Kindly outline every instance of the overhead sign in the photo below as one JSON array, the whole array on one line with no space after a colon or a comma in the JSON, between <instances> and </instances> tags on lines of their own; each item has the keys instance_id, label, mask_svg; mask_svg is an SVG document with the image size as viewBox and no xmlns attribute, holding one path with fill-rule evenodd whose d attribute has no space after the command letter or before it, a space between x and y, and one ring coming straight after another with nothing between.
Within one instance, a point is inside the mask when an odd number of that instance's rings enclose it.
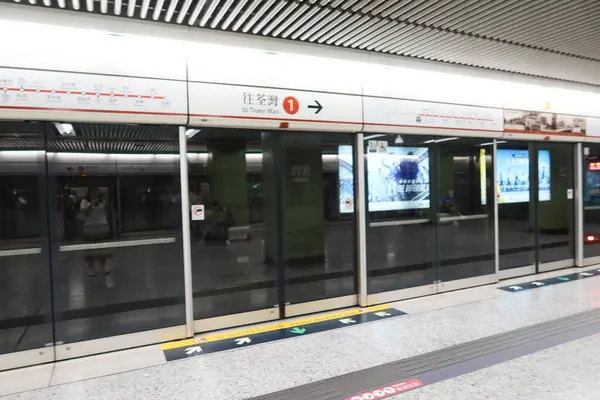
<instances>
[{"instance_id":1,"label":"overhead sign","mask_svg":"<svg viewBox=\"0 0 600 400\"><path fill-rule=\"evenodd\" d=\"M189 87L191 125L201 125L282 129L286 128L293 129L348 131L356 132L362 129L362 102L360 96L266 88L191 82Z\"/></svg>"},{"instance_id":2,"label":"overhead sign","mask_svg":"<svg viewBox=\"0 0 600 400\"><path fill-rule=\"evenodd\" d=\"M466 106L395 99L388 99L368 97L364 97L364 115L365 131L398 133L409 132L416 133L423 131L434 134L440 130L447 130L460 135L463 131L465 135L474 132L484 136L499 136L502 131L502 110L498 109Z\"/></svg>"},{"instance_id":3,"label":"overhead sign","mask_svg":"<svg viewBox=\"0 0 600 400\"><path fill-rule=\"evenodd\" d=\"M70 121L78 119L78 113L87 113L114 115L119 115L118 119L122 120L127 115L143 115L146 120L152 115L161 118L176 117L184 122L187 112L185 82L138 78L129 78L112 76L41 71L34 71L0 68L0 114L4 111L13 116L16 111L28 112L38 116L40 111L55 113L63 111L71 113Z\"/></svg>"},{"instance_id":4,"label":"overhead sign","mask_svg":"<svg viewBox=\"0 0 600 400\"><path fill-rule=\"evenodd\" d=\"M215 335L197 339L193 339L164 344L162 348L167 361L213 353L263 343L321 332L399 316L406 313L386 306L377 306L364 309L360 309L326 315L305 320L288 322L236 332L231 332L219 335Z\"/></svg>"},{"instance_id":5,"label":"overhead sign","mask_svg":"<svg viewBox=\"0 0 600 400\"><path fill-rule=\"evenodd\" d=\"M534 112L526 111L504 110L504 131L511 133L539 133L580 136L585 136L587 131L587 118L560 114L548 112Z\"/></svg>"},{"instance_id":6,"label":"overhead sign","mask_svg":"<svg viewBox=\"0 0 600 400\"><path fill-rule=\"evenodd\" d=\"M205 212L204 205L192 205L191 208L192 220L197 221L205 220Z\"/></svg>"}]
</instances>

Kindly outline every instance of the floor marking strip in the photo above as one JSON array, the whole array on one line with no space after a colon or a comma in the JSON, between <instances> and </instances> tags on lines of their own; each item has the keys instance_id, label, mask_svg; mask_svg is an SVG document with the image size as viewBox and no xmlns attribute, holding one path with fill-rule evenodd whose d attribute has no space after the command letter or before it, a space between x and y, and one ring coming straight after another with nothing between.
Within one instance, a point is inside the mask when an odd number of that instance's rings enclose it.
<instances>
[{"instance_id":1,"label":"floor marking strip","mask_svg":"<svg viewBox=\"0 0 600 400\"><path fill-rule=\"evenodd\" d=\"M555 277L531 281L517 284L499 287L496 289L507 291L512 293L525 291L542 287L549 286L572 281L579 280L596 276L600 276L600 269L594 267L594 269L582 271Z\"/></svg>"},{"instance_id":2,"label":"floor marking strip","mask_svg":"<svg viewBox=\"0 0 600 400\"><path fill-rule=\"evenodd\" d=\"M161 346L167 361L171 361L184 358L217 352L299 336L336 329L389 318L406 314L401 311L385 305L346 311L294 321L286 322L238 331L166 343Z\"/></svg>"}]
</instances>

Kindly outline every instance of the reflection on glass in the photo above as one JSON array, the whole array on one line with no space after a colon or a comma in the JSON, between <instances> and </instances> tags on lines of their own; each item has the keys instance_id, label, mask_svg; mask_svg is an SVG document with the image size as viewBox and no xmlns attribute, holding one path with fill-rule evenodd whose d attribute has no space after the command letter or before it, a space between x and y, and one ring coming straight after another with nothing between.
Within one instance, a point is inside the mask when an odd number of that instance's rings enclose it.
<instances>
[{"instance_id":1,"label":"reflection on glass","mask_svg":"<svg viewBox=\"0 0 600 400\"><path fill-rule=\"evenodd\" d=\"M445 282L476 277L495 273L495 249L493 214L492 158L493 142L485 139L455 138L455 140L439 140L435 142L438 158L437 179L434 179L438 192L439 211L437 220L439 263L439 281Z\"/></svg>"},{"instance_id":2,"label":"reflection on glass","mask_svg":"<svg viewBox=\"0 0 600 400\"><path fill-rule=\"evenodd\" d=\"M252 311L270 309L276 318L279 311L274 307L279 304L277 283L278 273L274 252L277 246L272 241L279 236L275 230L275 215L270 212L275 209L275 197L270 185L274 178L273 151L270 147L268 134L255 131L205 128L188 137L189 192L190 204L204 206L205 216L201 218L191 218L192 241L191 245L194 300L194 318L198 320Z\"/></svg>"},{"instance_id":3,"label":"reflection on glass","mask_svg":"<svg viewBox=\"0 0 600 400\"><path fill-rule=\"evenodd\" d=\"M180 325L184 324L182 251L181 246L181 206L179 200L179 170L177 129L173 127L124 125L72 124L68 135L55 124L46 124L47 133L49 189L51 195L51 234L59 250L52 259L55 276L55 304L59 313L56 317L56 339L67 343Z\"/></svg>"},{"instance_id":4,"label":"reflection on glass","mask_svg":"<svg viewBox=\"0 0 600 400\"><path fill-rule=\"evenodd\" d=\"M19 122L0 122L0 140L3 146L0 155L0 355L20 351L43 347L54 342L52 330L52 311L50 293L49 261L46 216L45 157L43 124Z\"/></svg>"},{"instance_id":5,"label":"reflection on glass","mask_svg":"<svg viewBox=\"0 0 600 400\"><path fill-rule=\"evenodd\" d=\"M539 262L544 263L556 261L571 260L571 264L565 266L574 266L574 205L573 196L569 196L569 191L574 191L574 176L573 145L568 143L539 143L538 159L539 201L537 205L538 209Z\"/></svg>"},{"instance_id":6,"label":"reflection on glass","mask_svg":"<svg viewBox=\"0 0 600 400\"><path fill-rule=\"evenodd\" d=\"M406 135L398 136L373 135L365 137L365 167L368 204L367 255L369 293L376 293L431 284L436 280L436 272L434 266L435 257L434 226L431 222L430 199L430 150L433 140L427 137Z\"/></svg>"},{"instance_id":7,"label":"reflection on glass","mask_svg":"<svg viewBox=\"0 0 600 400\"><path fill-rule=\"evenodd\" d=\"M283 219L283 254L286 303L295 304L355 294L355 258L353 249L355 241L354 218L345 211L354 209L352 177L353 173L353 156L352 135L344 134L297 132L287 132L280 136L283 165L280 165L283 182L282 211ZM341 160L338 155L341 149L342 153Z\"/></svg>"},{"instance_id":8,"label":"reflection on glass","mask_svg":"<svg viewBox=\"0 0 600 400\"><path fill-rule=\"evenodd\" d=\"M498 200L500 269L508 269L534 265L535 261L535 200L530 201L531 191L529 178L532 166L532 151L529 144L524 142L503 142L498 142L497 157L497 170L496 175L498 187Z\"/></svg>"},{"instance_id":9,"label":"reflection on glass","mask_svg":"<svg viewBox=\"0 0 600 400\"><path fill-rule=\"evenodd\" d=\"M583 172L584 176L583 189L584 215L584 258L600 257L600 144L585 144L584 149Z\"/></svg>"}]
</instances>

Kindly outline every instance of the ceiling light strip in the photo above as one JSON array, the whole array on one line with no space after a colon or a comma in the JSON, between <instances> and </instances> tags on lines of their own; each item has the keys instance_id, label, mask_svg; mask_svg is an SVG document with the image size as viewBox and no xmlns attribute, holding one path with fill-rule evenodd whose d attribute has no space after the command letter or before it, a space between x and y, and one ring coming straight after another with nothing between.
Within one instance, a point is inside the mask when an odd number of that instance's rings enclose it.
<instances>
[{"instance_id":1,"label":"ceiling light strip","mask_svg":"<svg viewBox=\"0 0 600 400\"><path fill-rule=\"evenodd\" d=\"M245 5L246 4L248 0L239 0L236 4L236 5L232 11L227 17L221 26L221 29L226 30Z\"/></svg>"},{"instance_id":2,"label":"ceiling light strip","mask_svg":"<svg viewBox=\"0 0 600 400\"><path fill-rule=\"evenodd\" d=\"M210 27L215 29L220 22L224 16L231 6L234 0L227 0L225 4L219 9L219 11L215 17L211 22ZM245 1L241 1L238 3L245 3Z\"/></svg>"},{"instance_id":3,"label":"ceiling light strip","mask_svg":"<svg viewBox=\"0 0 600 400\"><path fill-rule=\"evenodd\" d=\"M233 31L237 31L239 28L246 20L252 13L256 7L260 4L262 0L254 0L235 23L232 28Z\"/></svg>"},{"instance_id":4,"label":"ceiling light strip","mask_svg":"<svg viewBox=\"0 0 600 400\"><path fill-rule=\"evenodd\" d=\"M307 11L310 7L308 4L302 4L294 13L281 24L277 27L277 29L273 32L273 36L277 37L278 36L288 27L294 22L297 21L300 16ZM318 8L314 6L313 10L318 10Z\"/></svg>"},{"instance_id":5,"label":"ceiling light strip","mask_svg":"<svg viewBox=\"0 0 600 400\"><path fill-rule=\"evenodd\" d=\"M356 23L335 35L327 41L327 45L332 43L337 46L345 41L354 37L378 22L379 20L368 17L363 17L363 19L359 19Z\"/></svg>"},{"instance_id":6,"label":"ceiling light strip","mask_svg":"<svg viewBox=\"0 0 600 400\"><path fill-rule=\"evenodd\" d=\"M328 32L327 32L318 39L318 43L323 43L330 38L347 27L351 25L356 26L357 19L361 18L359 14L354 14L353 16L351 13L349 18L336 26Z\"/></svg>"},{"instance_id":7,"label":"ceiling light strip","mask_svg":"<svg viewBox=\"0 0 600 400\"><path fill-rule=\"evenodd\" d=\"M80 9L80 0L72 0L72 2L71 3L74 10L79 11Z\"/></svg>"},{"instance_id":8,"label":"ceiling light strip","mask_svg":"<svg viewBox=\"0 0 600 400\"><path fill-rule=\"evenodd\" d=\"M403 31L403 30L407 29L407 25L403 23L399 23L389 22L394 25L385 31L386 32L381 33L379 37L375 37L371 38L362 44L356 47L360 49L366 49L370 50L374 47L384 43L390 40L393 40L398 33Z\"/></svg>"},{"instance_id":9,"label":"ceiling light strip","mask_svg":"<svg viewBox=\"0 0 600 400\"><path fill-rule=\"evenodd\" d=\"M102 14L104 14L108 13L108 0L100 0L100 10Z\"/></svg>"},{"instance_id":10,"label":"ceiling light strip","mask_svg":"<svg viewBox=\"0 0 600 400\"><path fill-rule=\"evenodd\" d=\"M341 15L342 15L342 12L338 10L327 10L327 14L325 19L316 25L312 26L313 21L310 21L305 25L304 30L308 29L300 38L301 42L305 40L309 37L323 29L335 19ZM295 33L292 37L294 40L297 36ZM323 18L320 14L319 19Z\"/></svg>"},{"instance_id":11,"label":"ceiling light strip","mask_svg":"<svg viewBox=\"0 0 600 400\"><path fill-rule=\"evenodd\" d=\"M221 0L212 0L211 4L209 6L201 19L200 23L200 27L204 27L205 26L215 10L220 1Z\"/></svg>"},{"instance_id":12,"label":"ceiling light strip","mask_svg":"<svg viewBox=\"0 0 600 400\"><path fill-rule=\"evenodd\" d=\"M270 22L281 9L287 5L287 2L280 0L279 1L279 3L275 5L275 6L267 15L262 17L262 18L258 23L252 30L252 33L256 34L262 30L265 26L266 24ZM246 27L244 27L243 32L247 32Z\"/></svg>"},{"instance_id":13,"label":"ceiling light strip","mask_svg":"<svg viewBox=\"0 0 600 400\"><path fill-rule=\"evenodd\" d=\"M146 19L148 13L150 2L150 0L143 0L141 9L140 14L140 18L145 19Z\"/></svg>"},{"instance_id":14,"label":"ceiling light strip","mask_svg":"<svg viewBox=\"0 0 600 400\"><path fill-rule=\"evenodd\" d=\"M127 15L129 17L133 17L135 13L136 1L138 0L128 0Z\"/></svg>"},{"instance_id":15,"label":"ceiling light strip","mask_svg":"<svg viewBox=\"0 0 600 400\"><path fill-rule=\"evenodd\" d=\"M88 12L94 12L94 0L86 0L86 7Z\"/></svg>"},{"instance_id":16,"label":"ceiling light strip","mask_svg":"<svg viewBox=\"0 0 600 400\"><path fill-rule=\"evenodd\" d=\"M264 14L273 4L276 0L267 0L261 7L253 16L244 26L242 30L244 33L249 31ZM233 30L236 30L235 26Z\"/></svg>"},{"instance_id":17,"label":"ceiling light strip","mask_svg":"<svg viewBox=\"0 0 600 400\"><path fill-rule=\"evenodd\" d=\"M334 29L341 24L353 15L351 13L347 13L340 11L338 11L339 14L330 22L307 39L311 42L313 42L329 32ZM307 34L303 35L304 36Z\"/></svg>"},{"instance_id":18,"label":"ceiling light strip","mask_svg":"<svg viewBox=\"0 0 600 400\"><path fill-rule=\"evenodd\" d=\"M119 16L121 14L122 8L122 0L115 0L114 3L114 8L113 10L115 15Z\"/></svg>"},{"instance_id":19,"label":"ceiling light strip","mask_svg":"<svg viewBox=\"0 0 600 400\"><path fill-rule=\"evenodd\" d=\"M321 19L325 15L330 11L328 10L320 9L317 7L313 7L298 20L282 34L282 38L287 38L290 34L295 33L292 37L294 39L302 33L304 32L302 29L298 30L298 28L302 25L309 19L313 17L316 13L320 11L324 15L320 17L312 19L310 24L305 25L306 29L312 24L313 26L316 21Z\"/></svg>"},{"instance_id":20,"label":"ceiling light strip","mask_svg":"<svg viewBox=\"0 0 600 400\"><path fill-rule=\"evenodd\" d=\"M357 47L353 45L356 43L360 43L364 40L368 40L368 37L373 37L378 35L378 32L383 32L391 22L385 20L381 20L366 29L340 43L344 47L348 46Z\"/></svg>"},{"instance_id":21,"label":"ceiling light strip","mask_svg":"<svg viewBox=\"0 0 600 400\"><path fill-rule=\"evenodd\" d=\"M187 13L191 5L192 1L193 0L185 0L185 1L181 9L179 10L178 15L176 21L177 24L181 24L187 15Z\"/></svg>"},{"instance_id":22,"label":"ceiling light strip","mask_svg":"<svg viewBox=\"0 0 600 400\"><path fill-rule=\"evenodd\" d=\"M188 25L192 26L195 25L197 19L200 13L206 2L206 0L198 0L195 7L188 20Z\"/></svg>"},{"instance_id":23,"label":"ceiling light strip","mask_svg":"<svg viewBox=\"0 0 600 400\"><path fill-rule=\"evenodd\" d=\"M288 4L288 5L277 17L277 18L272 21L263 31L262 33L263 35L267 35L276 27L291 13L295 10L298 5L298 3L294 2L292 2Z\"/></svg>"},{"instance_id":24,"label":"ceiling light strip","mask_svg":"<svg viewBox=\"0 0 600 400\"><path fill-rule=\"evenodd\" d=\"M159 20L160 16L161 15L165 0L156 0L156 3L153 11L152 18L155 21Z\"/></svg>"},{"instance_id":25,"label":"ceiling light strip","mask_svg":"<svg viewBox=\"0 0 600 400\"><path fill-rule=\"evenodd\" d=\"M171 21L174 14L176 8L179 2L179 0L171 0L168 8L165 15L165 22L169 22Z\"/></svg>"}]
</instances>

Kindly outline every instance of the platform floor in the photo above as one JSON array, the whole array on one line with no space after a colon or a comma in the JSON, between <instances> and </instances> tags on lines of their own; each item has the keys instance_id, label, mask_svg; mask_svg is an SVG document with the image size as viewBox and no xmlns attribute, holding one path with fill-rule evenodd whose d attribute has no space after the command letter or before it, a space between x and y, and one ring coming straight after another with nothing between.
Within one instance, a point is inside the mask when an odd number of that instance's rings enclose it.
<instances>
[{"instance_id":1,"label":"platform floor","mask_svg":"<svg viewBox=\"0 0 600 400\"><path fill-rule=\"evenodd\" d=\"M579 270L573 269L504 281L498 284L389 304L409 314L379 321L171 362L167 362L159 345L0 373L0 393L2 400L15 399L37 400L51 398L59 400L88 399L248 399L374 367L514 330L600 308L600 276L516 293L505 292L497 287L560 275ZM600 384L597 379L597 372L600 367L600 334L591 334L583 338L563 343L463 375L457 370L454 377L404 393L389 399L570 399L596 399Z\"/></svg>"}]
</instances>

